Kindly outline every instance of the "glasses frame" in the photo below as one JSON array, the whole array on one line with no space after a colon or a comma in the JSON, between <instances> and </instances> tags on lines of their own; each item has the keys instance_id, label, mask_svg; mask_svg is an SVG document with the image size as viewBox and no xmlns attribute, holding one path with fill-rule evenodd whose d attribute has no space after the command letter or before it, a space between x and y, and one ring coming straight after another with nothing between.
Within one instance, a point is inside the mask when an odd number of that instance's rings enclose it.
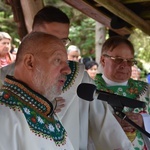
<instances>
[{"instance_id":1,"label":"glasses frame","mask_svg":"<svg viewBox=\"0 0 150 150\"><path fill-rule=\"evenodd\" d=\"M63 45L68 46L70 44L71 40L70 38L64 38L60 40L65 44Z\"/></svg>"},{"instance_id":2,"label":"glasses frame","mask_svg":"<svg viewBox=\"0 0 150 150\"><path fill-rule=\"evenodd\" d=\"M116 57L105 54L102 55L105 57L107 57L114 61L116 64L120 64L125 61L126 61L129 66L133 66L137 64L137 61L134 59L125 59L121 57ZM115 60L119 60L119 59L122 61L118 62Z\"/></svg>"}]
</instances>

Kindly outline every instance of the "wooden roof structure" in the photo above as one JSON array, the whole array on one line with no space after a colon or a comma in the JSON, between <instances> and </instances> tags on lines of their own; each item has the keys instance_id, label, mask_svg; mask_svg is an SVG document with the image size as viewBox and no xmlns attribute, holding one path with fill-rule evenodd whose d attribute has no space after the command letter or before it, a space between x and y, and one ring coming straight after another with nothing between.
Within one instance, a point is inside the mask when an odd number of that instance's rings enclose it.
<instances>
[{"instance_id":1,"label":"wooden roof structure","mask_svg":"<svg viewBox=\"0 0 150 150\"><path fill-rule=\"evenodd\" d=\"M64 0L66 3L77 9L85 14L90 17L101 23L110 29L114 32L120 35L126 35L131 34L134 28L138 28L147 34L150 35L150 0Z\"/></svg>"},{"instance_id":2,"label":"wooden roof structure","mask_svg":"<svg viewBox=\"0 0 150 150\"><path fill-rule=\"evenodd\" d=\"M147 34L150 35L150 0L63 0L64 2L80 11L86 15L101 23L111 30L109 31L113 34L117 34L125 36L127 35L127 36L131 34L134 28L138 28ZM14 18L18 25L18 28L20 37L23 37L26 33L30 31L31 29L33 18L36 12L44 6L43 4L43 0L6 0L7 4L11 5L14 14Z\"/></svg>"}]
</instances>

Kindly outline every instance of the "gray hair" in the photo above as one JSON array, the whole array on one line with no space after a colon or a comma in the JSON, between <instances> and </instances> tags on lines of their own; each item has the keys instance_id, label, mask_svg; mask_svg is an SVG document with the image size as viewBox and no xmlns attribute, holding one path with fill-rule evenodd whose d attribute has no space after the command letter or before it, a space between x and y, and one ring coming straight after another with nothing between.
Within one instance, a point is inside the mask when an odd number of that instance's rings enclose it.
<instances>
[{"instance_id":1,"label":"gray hair","mask_svg":"<svg viewBox=\"0 0 150 150\"><path fill-rule=\"evenodd\" d=\"M70 45L67 50L67 54L69 54L70 52L77 51L80 55L80 50L77 46L73 45Z\"/></svg>"},{"instance_id":2,"label":"gray hair","mask_svg":"<svg viewBox=\"0 0 150 150\"><path fill-rule=\"evenodd\" d=\"M0 40L5 39L7 39L12 40L11 36L7 33L5 32L0 32Z\"/></svg>"}]
</instances>

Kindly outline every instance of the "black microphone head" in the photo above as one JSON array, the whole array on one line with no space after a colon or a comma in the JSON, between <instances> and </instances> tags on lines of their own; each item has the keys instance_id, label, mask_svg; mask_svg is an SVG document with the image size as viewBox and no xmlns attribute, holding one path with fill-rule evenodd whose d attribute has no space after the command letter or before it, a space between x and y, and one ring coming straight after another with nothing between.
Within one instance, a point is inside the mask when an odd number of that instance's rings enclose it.
<instances>
[{"instance_id":1,"label":"black microphone head","mask_svg":"<svg viewBox=\"0 0 150 150\"><path fill-rule=\"evenodd\" d=\"M81 98L88 101L92 101L94 98L94 96L93 96L96 90L96 86L92 84L84 83L82 83L78 86L77 91L77 95Z\"/></svg>"}]
</instances>

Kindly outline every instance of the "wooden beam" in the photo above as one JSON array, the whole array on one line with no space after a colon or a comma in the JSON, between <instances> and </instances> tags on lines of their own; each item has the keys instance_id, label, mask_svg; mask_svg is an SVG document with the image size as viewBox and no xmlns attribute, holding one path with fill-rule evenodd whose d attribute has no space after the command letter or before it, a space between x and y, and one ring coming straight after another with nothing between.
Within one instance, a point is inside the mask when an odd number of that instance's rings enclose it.
<instances>
[{"instance_id":1,"label":"wooden beam","mask_svg":"<svg viewBox=\"0 0 150 150\"><path fill-rule=\"evenodd\" d=\"M98 3L99 3L104 7L114 14L127 22L135 27L140 29L147 34L150 35L150 23L149 25L146 21L139 17L133 12L118 1L116 0L93 0Z\"/></svg>"},{"instance_id":2,"label":"wooden beam","mask_svg":"<svg viewBox=\"0 0 150 150\"><path fill-rule=\"evenodd\" d=\"M32 31L32 27L33 19L38 10L41 10L39 9L43 8L44 4L43 5L43 0L20 0L24 16L25 20L24 18L26 26L26 27L28 31L28 33Z\"/></svg>"},{"instance_id":3,"label":"wooden beam","mask_svg":"<svg viewBox=\"0 0 150 150\"><path fill-rule=\"evenodd\" d=\"M134 3L139 3L146 2L150 2L150 0L122 0L121 2L125 4Z\"/></svg>"},{"instance_id":4,"label":"wooden beam","mask_svg":"<svg viewBox=\"0 0 150 150\"><path fill-rule=\"evenodd\" d=\"M97 21L101 23L118 34L123 35L131 34L132 31L129 29L125 27L125 28L118 29L116 30L111 28L110 23L111 22L110 18L98 10L96 7L92 6L86 2L82 0L64 0L66 3L73 7L77 9L81 12L92 18Z\"/></svg>"},{"instance_id":5,"label":"wooden beam","mask_svg":"<svg viewBox=\"0 0 150 150\"><path fill-rule=\"evenodd\" d=\"M150 10L145 10L147 11L143 11L140 13L140 17L141 17L146 20L150 20Z\"/></svg>"},{"instance_id":6,"label":"wooden beam","mask_svg":"<svg viewBox=\"0 0 150 150\"><path fill-rule=\"evenodd\" d=\"M20 0L6 0L6 3L11 6L13 12L14 18L14 20L17 24L18 34L20 38L20 40L27 34L27 30L25 24L24 18L21 5L20 2Z\"/></svg>"}]
</instances>

